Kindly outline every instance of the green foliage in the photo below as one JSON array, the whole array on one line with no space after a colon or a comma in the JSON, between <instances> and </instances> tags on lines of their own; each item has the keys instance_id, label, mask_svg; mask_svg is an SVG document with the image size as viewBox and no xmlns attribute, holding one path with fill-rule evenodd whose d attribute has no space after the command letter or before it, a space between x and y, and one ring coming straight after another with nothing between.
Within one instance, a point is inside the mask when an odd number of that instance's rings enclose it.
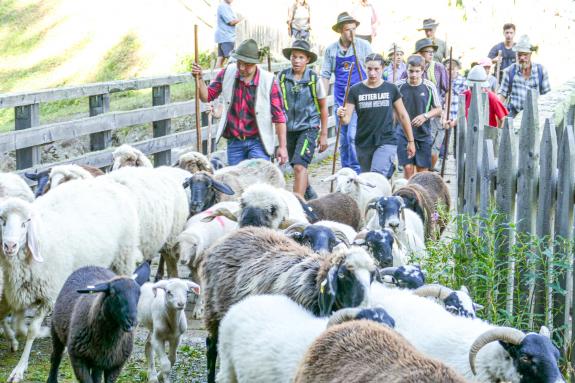
<instances>
[{"instance_id":1,"label":"green foliage","mask_svg":"<svg viewBox=\"0 0 575 383\"><path fill-rule=\"evenodd\" d=\"M50 11L46 2L39 1L22 6L19 1L13 0L0 1L0 53L4 56L23 54L31 51L38 46L48 31L56 25L51 25L39 31L35 31L34 25L41 20L44 15ZM12 33L16 30L20 31L17 33ZM21 27L26 25L26 29Z\"/></svg>"},{"instance_id":2,"label":"green foliage","mask_svg":"<svg viewBox=\"0 0 575 383\"><path fill-rule=\"evenodd\" d=\"M215 63L217 58L215 52L211 51L204 51L199 53L198 61L200 66L204 69L212 69ZM193 54L187 55L182 58L178 71L185 72L190 72L194 61L194 56Z\"/></svg>"}]
</instances>

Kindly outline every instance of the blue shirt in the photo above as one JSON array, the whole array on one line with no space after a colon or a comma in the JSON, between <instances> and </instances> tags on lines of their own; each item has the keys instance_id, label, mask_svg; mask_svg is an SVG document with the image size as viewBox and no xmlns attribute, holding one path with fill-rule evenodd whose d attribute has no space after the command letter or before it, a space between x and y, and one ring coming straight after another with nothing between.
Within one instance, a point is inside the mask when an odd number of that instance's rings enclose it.
<instances>
[{"instance_id":1,"label":"blue shirt","mask_svg":"<svg viewBox=\"0 0 575 383\"><path fill-rule=\"evenodd\" d=\"M230 42L235 42L236 36L236 26L230 26L228 23L238 18L235 14L230 5L226 1L222 1L217 10L217 25L215 33L215 42L219 44L219 43Z\"/></svg>"},{"instance_id":2,"label":"blue shirt","mask_svg":"<svg viewBox=\"0 0 575 383\"><path fill-rule=\"evenodd\" d=\"M324 60L321 68L320 77L330 79L333 72L334 74L336 63L336 57L344 57L353 56L354 53L351 44L345 52L344 49L340 44L339 39L338 41L328 46L324 53ZM372 53L372 47L367 41L357 38L354 40L358 61L365 71L365 58Z\"/></svg>"}]
</instances>

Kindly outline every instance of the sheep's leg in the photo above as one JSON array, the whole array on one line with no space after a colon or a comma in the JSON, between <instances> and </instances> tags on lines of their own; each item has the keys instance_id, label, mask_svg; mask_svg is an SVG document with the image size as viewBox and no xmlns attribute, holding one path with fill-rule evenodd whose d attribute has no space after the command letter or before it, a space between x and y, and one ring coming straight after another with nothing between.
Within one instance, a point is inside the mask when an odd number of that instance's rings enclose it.
<instances>
[{"instance_id":1,"label":"sheep's leg","mask_svg":"<svg viewBox=\"0 0 575 383\"><path fill-rule=\"evenodd\" d=\"M217 356L217 348L218 336L217 329L213 336L208 335L207 339L206 337L207 357L208 382L209 383L215 383L216 364Z\"/></svg>"},{"instance_id":2,"label":"sheep's leg","mask_svg":"<svg viewBox=\"0 0 575 383\"><path fill-rule=\"evenodd\" d=\"M70 354L70 362L77 380L82 383L93 383L92 375L89 368L81 359L74 357Z\"/></svg>"},{"instance_id":3,"label":"sheep's leg","mask_svg":"<svg viewBox=\"0 0 575 383\"><path fill-rule=\"evenodd\" d=\"M162 279L163 279L164 273L165 257L163 253L161 251L160 253L160 258L157 271L156 273L155 282L157 282Z\"/></svg>"},{"instance_id":4,"label":"sheep's leg","mask_svg":"<svg viewBox=\"0 0 575 383\"><path fill-rule=\"evenodd\" d=\"M9 318L7 317L2 320L2 325L4 332L5 335L7 339L10 343L12 352L16 352L18 350L19 344L18 340L17 339L16 334L12 327L12 323L11 323Z\"/></svg>"},{"instance_id":5,"label":"sheep's leg","mask_svg":"<svg viewBox=\"0 0 575 383\"><path fill-rule=\"evenodd\" d=\"M166 245L161 251L161 257L164 259L167 271L168 278L178 278L178 271L177 267L179 255L176 248L168 248Z\"/></svg>"},{"instance_id":6,"label":"sheep's leg","mask_svg":"<svg viewBox=\"0 0 575 383\"><path fill-rule=\"evenodd\" d=\"M104 371L104 378L105 383L114 383L117 379L121 372L121 370L123 366L123 363L122 365L116 368Z\"/></svg>"},{"instance_id":7,"label":"sheep's leg","mask_svg":"<svg viewBox=\"0 0 575 383\"><path fill-rule=\"evenodd\" d=\"M155 370L154 351L152 348L151 340L152 332L149 332L145 344L145 355L148 362L148 383L154 383L158 382L158 378L156 368Z\"/></svg>"},{"instance_id":8,"label":"sheep's leg","mask_svg":"<svg viewBox=\"0 0 575 383\"><path fill-rule=\"evenodd\" d=\"M46 314L47 310L44 308L39 308L37 313L30 323L28 330L26 342L20 359L16 367L12 371L8 379L8 382L13 383L22 381L24 373L27 369L32 345L34 341L39 334L42 322Z\"/></svg>"},{"instance_id":9,"label":"sheep's leg","mask_svg":"<svg viewBox=\"0 0 575 383\"><path fill-rule=\"evenodd\" d=\"M177 357L177 349L180 343L180 339L178 336L177 338L169 340L170 349L169 350L169 359L172 367L175 365Z\"/></svg>"},{"instance_id":10,"label":"sheep's leg","mask_svg":"<svg viewBox=\"0 0 575 383\"><path fill-rule=\"evenodd\" d=\"M54 333L52 333L52 343L53 347L51 357L51 366L49 375L47 383L57 383L58 373L59 367L61 363L62 358L65 347L65 344L61 342L57 335Z\"/></svg>"},{"instance_id":11,"label":"sheep's leg","mask_svg":"<svg viewBox=\"0 0 575 383\"><path fill-rule=\"evenodd\" d=\"M195 303L194 308L192 312L192 318L195 319L202 319L204 314L204 308L203 299L201 295L195 297Z\"/></svg>"},{"instance_id":12,"label":"sheep's leg","mask_svg":"<svg viewBox=\"0 0 575 383\"><path fill-rule=\"evenodd\" d=\"M101 383L103 375L103 370L99 369L93 368L91 374L93 382L94 383Z\"/></svg>"},{"instance_id":13,"label":"sheep's leg","mask_svg":"<svg viewBox=\"0 0 575 383\"><path fill-rule=\"evenodd\" d=\"M159 339L155 336L153 336L151 341L154 352L158 357L160 365L160 370L159 378L165 383L170 383L170 373L171 365L165 350L165 342Z\"/></svg>"}]
</instances>

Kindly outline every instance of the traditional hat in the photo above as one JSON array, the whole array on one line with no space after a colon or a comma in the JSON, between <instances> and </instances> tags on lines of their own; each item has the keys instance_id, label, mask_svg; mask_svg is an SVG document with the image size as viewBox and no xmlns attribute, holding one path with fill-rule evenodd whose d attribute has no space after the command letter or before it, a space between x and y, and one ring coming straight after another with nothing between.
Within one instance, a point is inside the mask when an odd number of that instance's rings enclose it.
<instances>
[{"instance_id":1,"label":"traditional hat","mask_svg":"<svg viewBox=\"0 0 575 383\"><path fill-rule=\"evenodd\" d=\"M259 51L258 46L256 41L252 39L247 39L242 42L238 47L230 56L234 58L239 61L246 62L244 63L259 64L260 62Z\"/></svg>"},{"instance_id":2,"label":"traditional hat","mask_svg":"<svg viewBox=\"0 0 575 383\"><path fill-rule=\"evenodd\" d=\"M455 62L457 64L459 68L461 68L461 64L459 60L454 58L451 59L451 60L448 58L443 61L443 65L445 66L451 61Z\"/></svg>"},{"instance_id":3,"label":"traditional hat","mask_svg":"<svg viewBox=\"0 0 575 383\"><path fill-rule=\"evenodd\" d=\"M303 51L309 58L309 64L314 63L317 59L317 54L316 54L310 50L310 44L305 40L294 40L291 47L282 49L282 52L285 58L289 60L291 56L292 50Z\"/></svg>"},{"instance_id":4,"label":"traditional hat","mask_svg":"<svg viewBox=\"0 0 575 383\"><path fill-rule=\"evenodd\" d=\"M435 19L429 18L430 19L426 19L423 21L423 25L422 28L417 29L420 30L432 29L440 24L438 23L437 23Z\"/></svg>"},{"instance_id":5,"label":"traditional hat","mask_svg":"<svg viewBox=\"0 0 575 383\"><path fill-rule=\"evenodd\" d=\"M338 15L336 24L332 25L332 30L340 34L342 26L347 23L355 23L357 27L361 23L358 21L346 12L343 12Z\"/></svg>"},{"instance_id":6,"label":"traditional hat","mask_svg":"<svg viewBox=\"0 0 575 383\"><path fill-rule=\"evenodd\" d=\"M398 52L405 53L405 51L398 45L394 43L392 43L388 51L388 56L393 54L395 52L393 51Z\"/></svg>"},{"instance_id":7,"label":"traditional hat","mask_svg":"<svg viewBox=\"0 0 575 383\"><path fill-rule=\"evenodd\" d=\"M437 52L438 46L434 44L432 39L426 38L417 41L415 46L415 50L414 54L416 54L426 47L432 47Z\"/></svg>"},{"instance_id":8,"label":"traditional hat","mask_svg":"<svg viewBox=\"0 0 575 383\"><path fill-rule=\"evenodd\" d=\"M530 43L529 38L527 35L522 35L519 39L519 41L512 47L513 51L523 53L531 53L537 49Z\"/></svg>"},{"instance_id":9,"label":"traditional hat","mask_svg":"<svg viewBox=\"0 0 575 383\"><path fill-rule=\"evenodd\" d=\"M470 87L476 82L480 82L481 87L490 87L490 82L489 84L487 73L482 65L479 64L472 67L469 72L467 78L467 82Z\"/></svg>"}]
</instances>

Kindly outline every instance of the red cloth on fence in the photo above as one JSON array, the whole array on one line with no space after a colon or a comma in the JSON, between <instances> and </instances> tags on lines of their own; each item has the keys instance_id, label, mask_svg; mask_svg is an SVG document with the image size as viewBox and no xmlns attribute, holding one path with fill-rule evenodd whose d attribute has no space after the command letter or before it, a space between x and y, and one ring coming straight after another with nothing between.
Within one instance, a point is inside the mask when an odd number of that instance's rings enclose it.
<instances>
[{"instance_id":1,"label":"red cloth on fence","mask_svg":"<svg viewBox=\"0 0 575 383\"><path fill-rule=\"evenodd\" d=\"M502 102L498 98L496 94L491 91L485 89L482 91L487 92L488 96L489 110L489 126L494 127L498 127L498 120L503 120L503 118L509 114L509 112ZM466 119L467 117L471 99L471 90L467 90L462 93L466 96L465 97L466 104L465 105Z\"/></svg>"}]
</instances>

